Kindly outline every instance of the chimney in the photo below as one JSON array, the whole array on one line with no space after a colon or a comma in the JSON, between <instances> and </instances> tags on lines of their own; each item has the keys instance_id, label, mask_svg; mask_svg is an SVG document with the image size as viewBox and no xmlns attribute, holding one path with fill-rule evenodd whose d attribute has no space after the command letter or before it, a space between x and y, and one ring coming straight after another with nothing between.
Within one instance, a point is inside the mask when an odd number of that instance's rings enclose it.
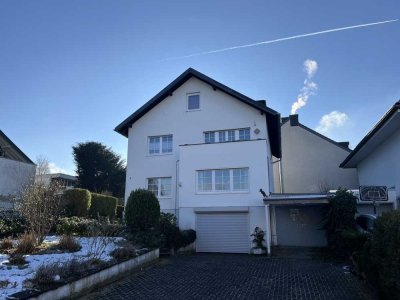
<instances>
[{"instance_id":1,"label":"chimney","mask_svg":"<svg viewBox=\"0 0 400 300\"><path fill-rule=\"evenodd\" d=\"M299 125L298 114L292 114L294 115L289 115L290 122L290 126L297 126Z\"/></svg>"},{"instance_id":2,"label":"chimney","mask_svg":"<svg viewBox=\"0 0 400 300\"><path fill-rule=\"evenodd\" d=\"M257 103L262 106L267 107L266 100L256 100Z\"/></svg>"},{"instance_id":3,"label":"chimney","mask_svg":"<svg viewBox=\"0 0 400 300\"><path fill-rule=\"evenodd\" d=\"M349 142L347 141L345 142L337 142L339 145L348 149L349 149Z\"/></svg>"}]
</instances>

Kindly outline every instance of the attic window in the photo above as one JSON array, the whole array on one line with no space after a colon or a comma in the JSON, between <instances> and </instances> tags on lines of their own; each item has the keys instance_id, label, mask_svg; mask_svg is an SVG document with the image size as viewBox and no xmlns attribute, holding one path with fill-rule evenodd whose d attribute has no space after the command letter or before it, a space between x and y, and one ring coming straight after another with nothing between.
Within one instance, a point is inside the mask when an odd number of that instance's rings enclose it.
<instances>
[{"instance_id":1,"label":"attic window","mask_svg":"<svg viewBox=\"0 0 400 300\"><path fill-rule=\"evenodd\" d=\"M198 93L192 93L187 95L187 109L188 111L199 110L200 108L200 94Z\"/></svg>"}]
</instances>

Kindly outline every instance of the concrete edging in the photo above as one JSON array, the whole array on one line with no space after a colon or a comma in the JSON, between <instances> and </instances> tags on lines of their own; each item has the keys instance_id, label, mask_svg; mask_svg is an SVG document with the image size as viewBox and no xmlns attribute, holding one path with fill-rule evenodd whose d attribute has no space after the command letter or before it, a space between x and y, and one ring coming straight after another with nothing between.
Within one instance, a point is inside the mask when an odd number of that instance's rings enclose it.
<instances>
[{"instance_id":1,"label":"concrete edging","mask_svg":"<svg viewBox=\"0 0 400 300\"><path fill-rule=\"evenodd\" d=\"M28 299L47 300L53 300L73 297L78 295L85 291L91 289L92 287L108 281L114 277L117 277L134 269L142 265L146 264L155 260L159 258L159 249L156 249L149 252L129 260L125 261L102 270L98 272L85 277L62 286L58 288L53 290L47 291L39 295L33 297Z\"/></svg>"}]
</instances>

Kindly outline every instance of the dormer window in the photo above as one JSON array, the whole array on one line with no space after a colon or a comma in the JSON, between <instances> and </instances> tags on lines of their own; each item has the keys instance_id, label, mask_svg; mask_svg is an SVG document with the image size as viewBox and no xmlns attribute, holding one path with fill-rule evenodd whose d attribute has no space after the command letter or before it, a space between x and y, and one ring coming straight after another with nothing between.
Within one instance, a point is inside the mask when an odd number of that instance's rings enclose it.
<instances>
[{"instance_id":1,"label":"dormer window","mask_svg":"<svg viewBox=\"0 0 400 300\"><path fill-rule=\"evenodd\" d=\"M187 110L190 111L200 110L200 94L198 93L192 93L187 95Z\"/></svg>"}]
</instances>

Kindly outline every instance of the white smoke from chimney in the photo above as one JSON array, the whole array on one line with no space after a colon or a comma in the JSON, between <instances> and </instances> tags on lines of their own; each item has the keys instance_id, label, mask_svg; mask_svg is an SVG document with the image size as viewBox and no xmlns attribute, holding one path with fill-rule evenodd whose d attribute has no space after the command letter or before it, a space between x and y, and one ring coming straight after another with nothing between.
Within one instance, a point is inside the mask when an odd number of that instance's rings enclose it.
<instances>
[{"instance_id":1,"label":"white smoke from chimney","mask_svg":"<svg viewBox=\"0 0 400 300\"><path fill-rule=\"evenodd\" d=\"M304 71L306 72L307 76L303 84L304 84L299 93L297 99L292 105L291 110L291 114L296 114L297 110L306 105L308 100L311 95L315 95L316 91L318 88L316 83L311 80L312 78L315 74L318 68L318 65L316 61L309 59L307 59L304 63Z\"/></svg>"}]
</instances>

